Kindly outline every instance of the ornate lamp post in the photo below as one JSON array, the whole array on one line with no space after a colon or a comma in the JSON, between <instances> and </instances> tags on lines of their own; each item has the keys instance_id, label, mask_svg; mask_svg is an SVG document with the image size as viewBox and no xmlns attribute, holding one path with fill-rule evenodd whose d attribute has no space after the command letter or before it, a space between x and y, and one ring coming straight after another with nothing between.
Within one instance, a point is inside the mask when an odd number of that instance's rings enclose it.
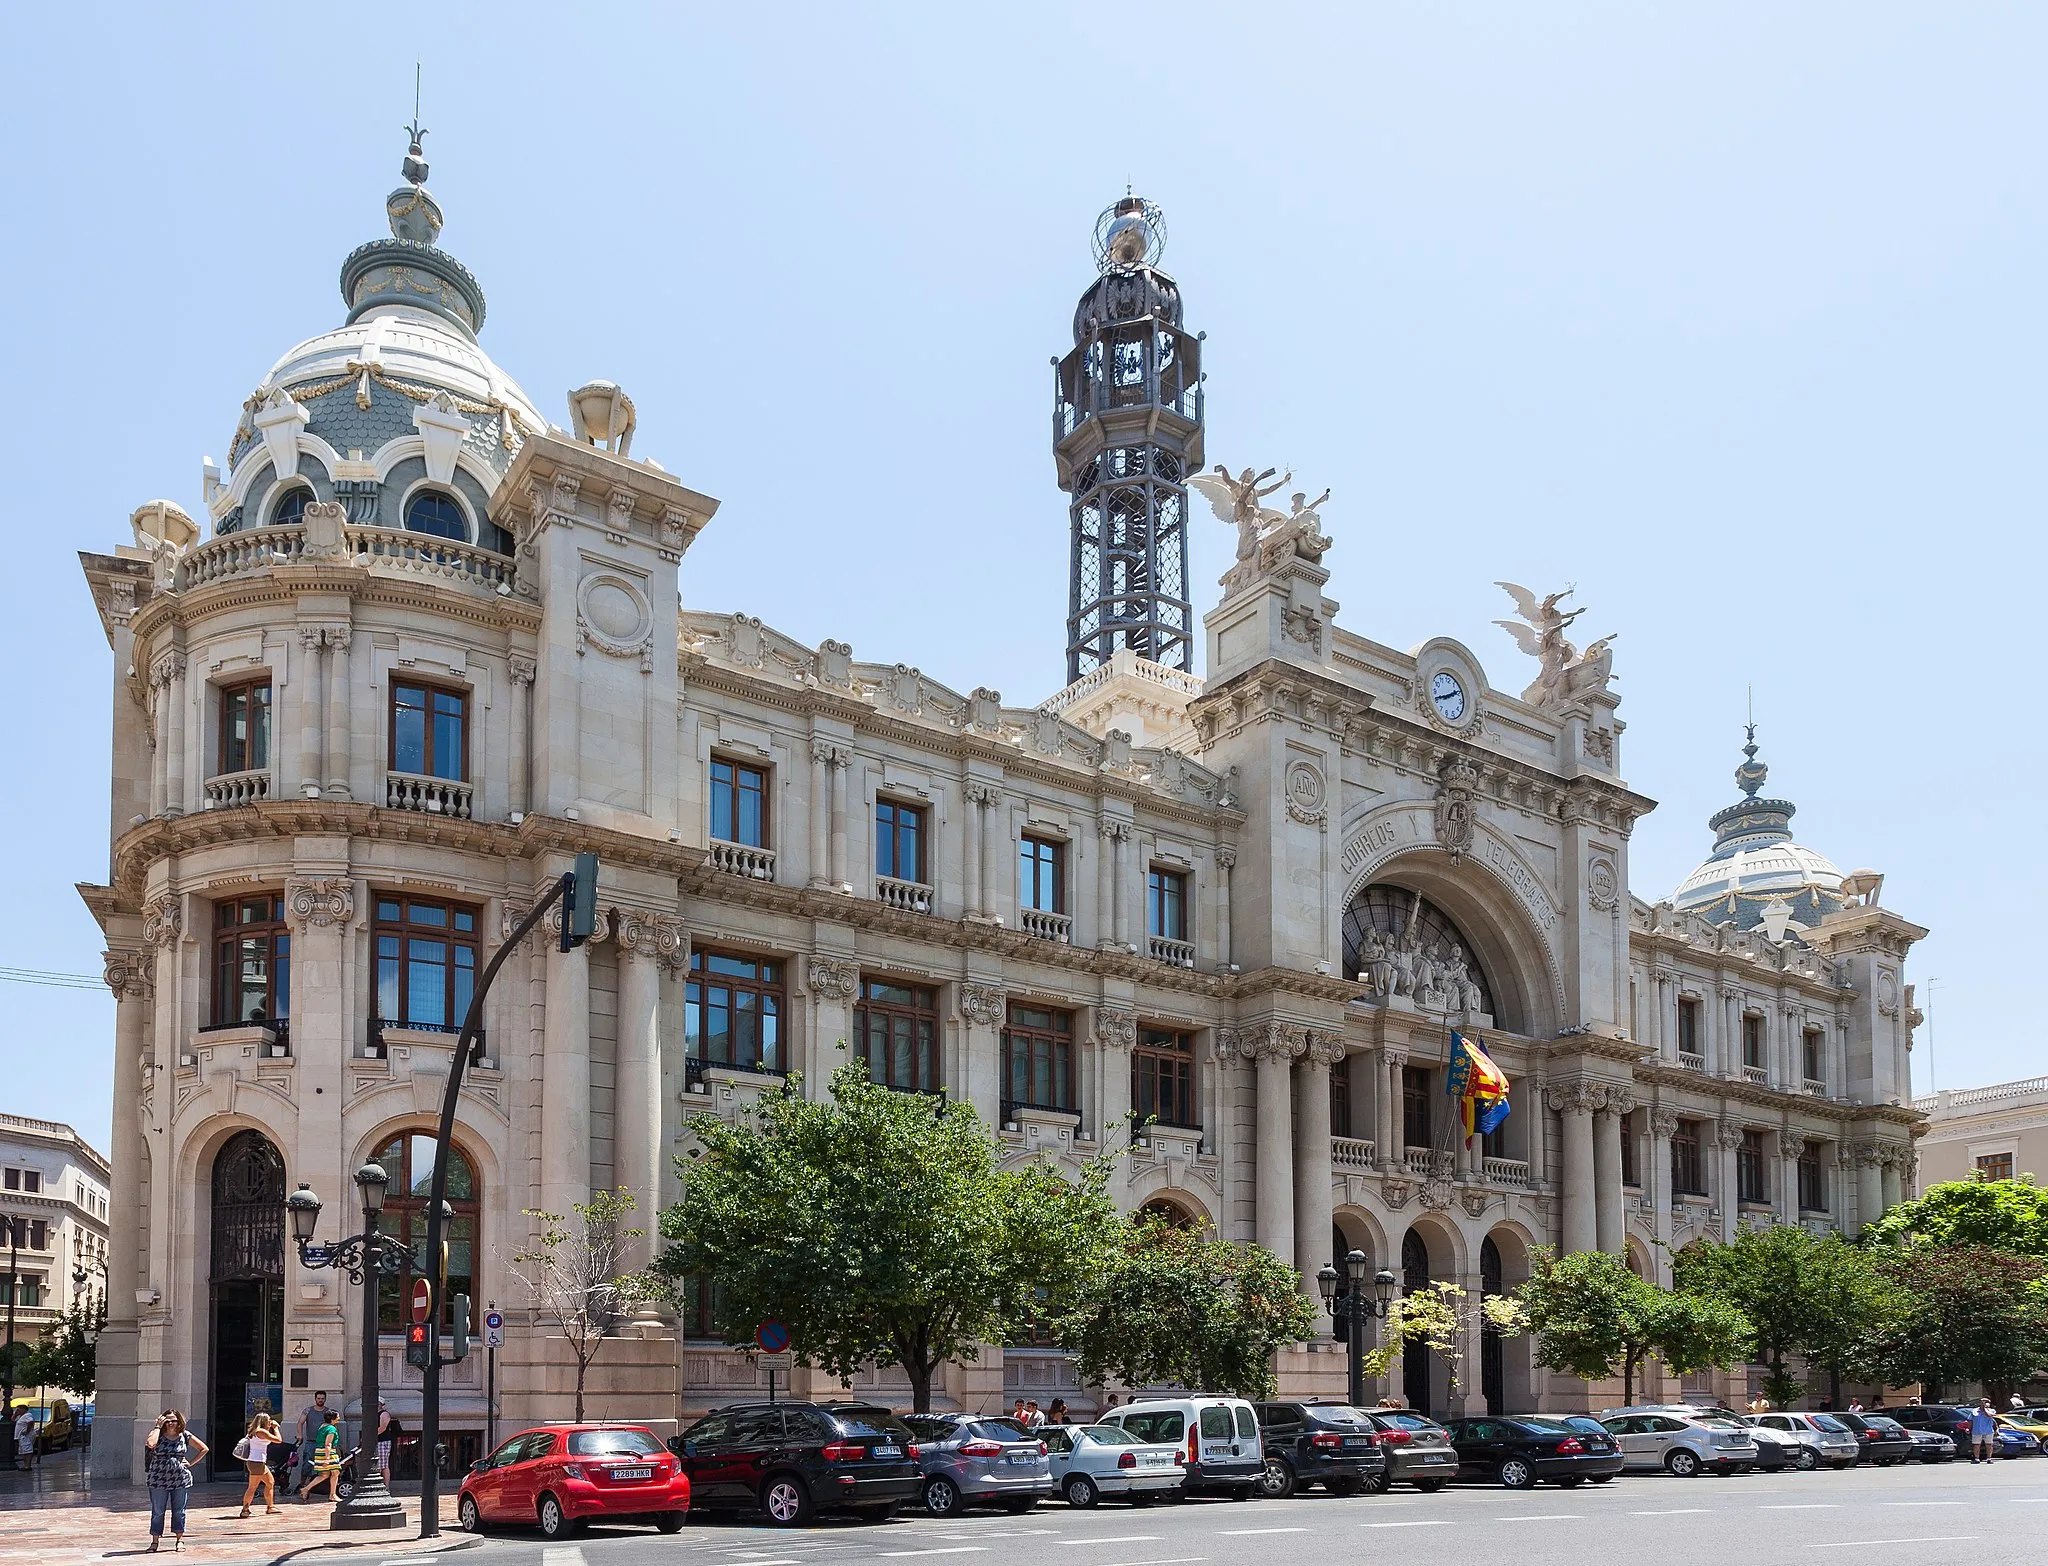
<instances>
[{"instance_id":1,"label":"ornate lamp post","mask_svg":"<svg viewBox=\"0 0 2048 1566\"><path fill-rule=\"evenodd\" d=\"M1368 1259L1361 1250L1352 1249L1345 1258L1343 1291L1339 1290L1340 1275L1334 1264L1325 1264L1316 1275L1320 1294L1332 1319L1345 1324L1348 1355L1348 1400L1354 1407L1364 1404L1363 1330L1366 1322L1388 1316L1398 1283L1393 1272L1382 1268L1372 1280L1372 1297L1365 1294Z\"/></svg>"},{"instance_id":2,"label":"ornate lamp post","mask_svg":"<svg viewBox=\"0 0 2048 1566\"><path fill-rule=\"evenodd\" d=\"M285 1201L292 1235L302 1265L310 1269L333 1268L346 1271L351 1281L362 1286L363 1331L357 1471L353 1493L334 1507L330 1527L339 1531L405 1527L406 1517L402 1503L387 1491L377 1462L375 1434L379 1393L378 1360L378 1276L403 1273L406 1253L395 1237L381 1236L378 1225L389 1175L379 1163L368 1163L355 1173L364 1212L364 1232L322 1245L314 1241L322 1202L304 1181Z\"/></svg>"}]
</instances>

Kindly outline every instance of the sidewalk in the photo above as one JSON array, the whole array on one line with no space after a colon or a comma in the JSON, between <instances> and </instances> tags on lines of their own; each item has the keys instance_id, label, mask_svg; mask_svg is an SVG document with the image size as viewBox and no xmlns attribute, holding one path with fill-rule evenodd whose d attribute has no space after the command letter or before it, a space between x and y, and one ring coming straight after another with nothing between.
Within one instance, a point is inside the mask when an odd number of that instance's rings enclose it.
<instances>
[{"instance_id":1,"label":"sidewalk","mask_svg":"<svg viewBox=\"0 0 2048 1566\"><path fill-rule=\"evenodd\" d=\"M278 1516L264 1516L259 1499L252 1517L240 1519L240 1484L198 1484L188 1493L186 1546L177 1559L211 1563L253 1563L383 1561L469 1547L481 1541L455 1530L452 1495L442 1495L443 1536L437 1541L419 1541L417 1486L407 1485L400 1497L408 1512L408 1527L370 1533L334 1533L329 1527L331 1504L280 1498ZM32 1472L0 1471L0 1566L75 1566L140 1556L148 1547L149 1499L144 1487L93 1485L73 1454L55 1454ZM171 1544L167 1527L161 1554L168 1556Z\"/></svg>"}]
</instances>

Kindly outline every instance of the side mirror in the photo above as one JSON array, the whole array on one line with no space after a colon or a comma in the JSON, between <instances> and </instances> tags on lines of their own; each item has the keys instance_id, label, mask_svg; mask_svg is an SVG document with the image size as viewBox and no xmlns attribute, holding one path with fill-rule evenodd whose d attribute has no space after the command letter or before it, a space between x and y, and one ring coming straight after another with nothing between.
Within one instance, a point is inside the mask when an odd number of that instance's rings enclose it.
<instances>
[{"instance_id":1,"label":"side mirror","mask_svg":"<svg viewBox=\"0 0 2048 1566\"><path fill-rule=\"evenodd\" d=\"M469 1465L469 1473L473 1475L483 1473L489 1469L489 1458L479 1458Z\"/></svg>"},{"instance_id":2,"label":"side mirror","mask_svg":"<svg viewBox=\"0 0 2048 1566\"><path fill-rule=\"evenodd\" d=\"M682 1440L681 1445L681 1456L687 1459L695 1459L698 1455L697 1443L693 1440Z\"/></svg>"}]
</instances>

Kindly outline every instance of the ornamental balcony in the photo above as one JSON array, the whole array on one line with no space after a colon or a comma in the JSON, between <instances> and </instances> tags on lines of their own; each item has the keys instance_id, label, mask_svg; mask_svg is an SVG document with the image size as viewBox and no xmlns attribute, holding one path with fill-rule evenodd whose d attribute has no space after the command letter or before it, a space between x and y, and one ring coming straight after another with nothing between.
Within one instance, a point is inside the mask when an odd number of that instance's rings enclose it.
<instances>
[{"instance_id":1,"label":"ornamental balcony","mask_svg":"<svg viewBox=\"0 0 2048 1566\"><path fill-rule=\"evenodd\" d=\"M1425 1179L1434 1176L1448 1177L1453 1172L1454 1158L1450 1152L1440 1152L1434 1149L1410 1147L1404 1150L1403 1159L1405 1167L1410 1174Z\"/></svg>"},{"instance_id":2,"label":"ornamental balcony","mask_svg":"<svg viewBox=\"0 0 2048 1566\"><path fill-rule=\"evenodd\" d=\"M1703 1054L1690 1053L1681 1051L1678 1056L1679 1065L1684 1069L1705 1074L1707 1069L1706 1059Z\"/></svg>"},{"instance_id":3,"label":"ornamental balcony","mask_svg":"<svg viewBox=\"0 0 2048 1566\"><path fill-rule=\"evenodd\" d=\"M903 911L924 914L931 914L937 905L935 888L927 884L879 875L875 879L875 898L885 906Z\"/></svg>"},{"instance_id":4,"label":"ornamental balcony","mask_svg":"<svg viewBox=\"0 0 2048 1566\"><path fill-rule=\"evenodd\" d=\"M1019 913L1019 926L1027 936L1068 944L1071 938L1072 920L1069 915L1031 908L1020 908Z\"/></svg>"},{"instance_id":5,"label":"ornamental balcony","mask_svg":"<svg viewBox=\"0 0 2048 1566\"><path fill-rule=\"evenodd\" d=\"M387 773L385 805L389 809L446 815L458 819L471 819L474 788L465 782L393 771Z\"/></svg>"},{"instance_id":6,"label":"ornamental balcony","mask_svg":"<svg viewBox=\"0 0 2048 1566\"><path fill-rule=\"evenodd\" d=\"M1770 1080L1768 1067L1745 1064L1741 1069L1742 1080L1753 1085L1769 1086Z\"/></svg>"},{"instance_id":7,"label":"ornamental balcony","mask_svg":"<svg viewBox=\"0 0 2048 1566\"><path fill-rule=\"evenodd\" d=\"M220 774L206 780L202 786L205 809L229 808L257 803L274 797L271 770L265 768Z\"/></svg>"},{"instance_id":8,"label":"ornamental balcony","mask_svg":"<svg viewBox=\"0 0 2048 1566\"><path fill-rule=\"evenodd\" d=\"M1528 1161L1504 1158L1486 1157L1482 1159L1482 1172L1485 1182L1490 1185L1518 1189L1528 1189L1532 1188L1531 1167Z\"/></svg>"},{"instance_id":9,"label":"ornamental balcony","mask_svg":"<svg viewBox=\"0 0 2048 1566\"><path fill-rule=\"evenodd\" d=\"M1189 970L1194 970L1196 950L1193 942L1172 939L1154 934L1148 938L1149 954L1153 960Z\"/></svg>"},{"instance_id":10,"label":"ornamental balcony","mask_svg":"<svg viewBox=\"0 0 2048 1566\"><path fill-rule=\"evenodd\" d=\"M1354 1170L1361 1172L1370 1172L1376 1165L1376 1150L1374 1141L1333 1135L1331 1139L1331 1161L1333 1169L1340 1171Z\"/></svg>"},{"instance_id":11,"label":"ornamental balcony","mask_svg":"<svg viewBox=\"0 0 2048 1566\"><path fill-rule=\"evenodd\" d=\"M714 870L751 879L773 881L775 877L776 857L774 851L754 846L714 839L709 842L708 865Z\"/></svg>"},{"instance_id":12,"label":"ornamental balcony","mask_svg":"<svg viewBox=\"0 0 2048 1566\"><path fill-rule=\"evenodd\" d=\"M1807 1078L1803 1080L1803 1090L1807 1095L1824 1098L1828 1096L1828 1089L1827 1084L1824 1080L1815 1078Z\"/></svg>"},{"instance_id":13,"label":"ornamental balcony","mask_svg":"<svg viewBox=\"0 0 2048 1566\"><path fill-rule=\"evenodd\" d=\"M514 591L516 571L515 561L464 542L398 529L343 525L338 554L309 555L304 526L261 527L233 533L192 548L179 563L178 586L185 591L262 572L279 565L340 565L469 585L494 594Z\"/></svg>"}]
</instances>

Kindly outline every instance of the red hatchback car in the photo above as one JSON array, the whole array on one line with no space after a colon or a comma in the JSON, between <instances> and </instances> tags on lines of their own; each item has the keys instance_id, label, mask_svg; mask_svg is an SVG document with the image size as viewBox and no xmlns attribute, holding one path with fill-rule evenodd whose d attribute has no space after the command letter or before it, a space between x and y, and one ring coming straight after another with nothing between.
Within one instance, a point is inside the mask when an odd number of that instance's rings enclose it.
<instances>
[{"instance_id":1,"label":"red hatchback car","mask_svg":"<svg viewBox=\"0 0 2048 1566\"><path fill-rule=\"evenodd\" d=\"M690 1482L677 1460L649 1429L627 1425L551 1424L525 1430L473 1465L460 1487L457 1516L464 1531L476 1532L493 1523L535 1526L549 1539L565 1538L590 1520L649 1523L668 1534L684 1527L690 1503Z\"/></svg>"}]
</instances>

